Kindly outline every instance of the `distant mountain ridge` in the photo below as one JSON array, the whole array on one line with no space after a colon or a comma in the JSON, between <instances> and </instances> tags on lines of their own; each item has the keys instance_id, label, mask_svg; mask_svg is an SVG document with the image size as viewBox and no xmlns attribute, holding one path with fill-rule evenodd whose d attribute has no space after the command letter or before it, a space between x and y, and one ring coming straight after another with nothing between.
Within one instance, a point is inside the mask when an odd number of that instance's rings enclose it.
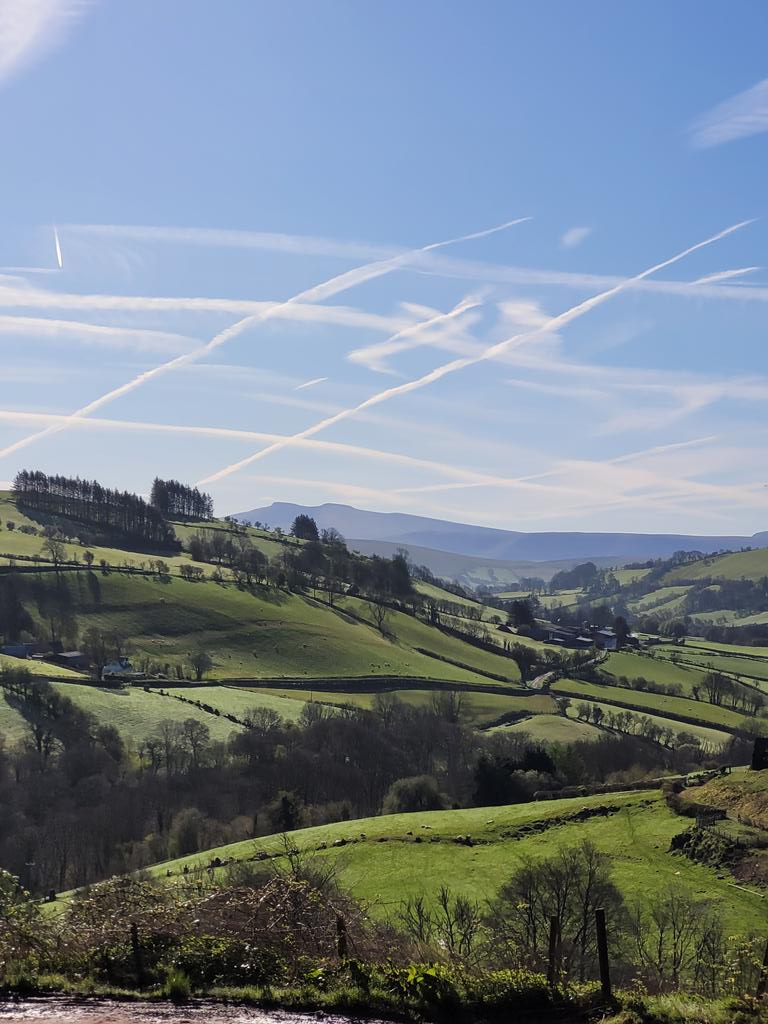
<instances>
[{"instance_id":1,"label":"distant mountain ridge","mask_svg":"<svg viewBox=\"0 0 768 1024\"><path fill-rule=\"evenodd\" d=\"M737 549L747 546L768 548L768 530L749 536L698 536L694 535L581 532L520 532L451 522L403 513L383 513L357 509L347 505L328 503L314 507L285 502L275 502L269 506L237 514L236 519L264 522L287 530L300 512L311 515L321 529L335 527L353 547L358 541L369 552L376 550L377 542L390 552L393 545L409 548L431 549L433 555L445 553L480 559L487 563L529 563L599 559L602 564L617 564L623 561L668 557L680 550L697 551L708 554L725 549ZM527 574L534 575L534 566L526 566ZM429 565L429 561L414 556L415 561Z\"/></svg>"}]
</instances>

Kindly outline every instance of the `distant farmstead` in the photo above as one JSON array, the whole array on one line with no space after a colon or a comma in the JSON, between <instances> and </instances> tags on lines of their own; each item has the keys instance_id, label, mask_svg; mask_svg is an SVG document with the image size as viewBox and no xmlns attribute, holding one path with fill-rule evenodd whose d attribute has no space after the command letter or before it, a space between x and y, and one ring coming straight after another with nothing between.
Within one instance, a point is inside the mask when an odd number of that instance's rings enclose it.
<instances>
[{"instance_id":1,"label":"distant farmstead","mask_svg":"<svg viewBox=\"0 0 768 1024\"><path fill-rule=\"evenodd\" d=\"M60 666L75 670L88 670L91 661L86 653L74 650L76 651L67 651L51 655L49 661Z\"/></svg>"},{"instance_id":2,"label":"distant farmstead","mask_svg":"<svg viewBox=\"0 0 768 1024\"><path fill-rule=\"evenodd\" d=\"M594 647L608 651L616 651L619 647L619 638L613 629L607 628L595 628L584 625L580 627L562 626L552 626L548 629L547 642L563 647L574 649L586 649Z\"/></svg>"},{"instance_id":3,"label":"distant farmstead","mask_svg":"<svg viewBox=\"0 0 768 1024\"><path fill-rule=\"evenodd\" d=\"M104 666L102 673L102 679L128 678L132 677L136 674L132 664L127 657L122 656Z\"/></svg>"}]
</instances>

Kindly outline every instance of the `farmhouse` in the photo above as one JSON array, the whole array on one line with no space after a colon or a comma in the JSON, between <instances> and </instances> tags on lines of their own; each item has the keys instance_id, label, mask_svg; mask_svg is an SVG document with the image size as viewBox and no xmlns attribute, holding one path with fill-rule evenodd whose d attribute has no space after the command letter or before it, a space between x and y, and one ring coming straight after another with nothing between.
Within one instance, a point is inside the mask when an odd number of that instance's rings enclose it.
<instances>
[{"instance_id":1,"label":"farmhouse","mask_svg":"<svg viewBox=\"0 0 768 1024\"><path fill-rule=\"evenodd\" d=\"M618 649L618 638L613 629L601 629L595 631L593 635L594 641L598 647L608 651L614 651Z\"/></svg>"},{"instance_id":2,"label":"farmhouse","mask_svg":"<svg viewBox=\"0 0 768 1024\"><path fill-rule=\"evenodd\" d=\"M613 629L605 628L600 629L585 625L581 627L561 626L551 626L547 633L547 641L553 644L574 649L586 649L596 646L601 649L611 651L617 650L619 645L618 637Z\"/></svg>"},{"instance_id":3,"label":"farmhouse","mask_svg":"<svg viewBox=\"0 0 768 1024\"><path fill-rule=\"evenodd\" d=\"M124 656L122 656L104 666L102 673L102 679L127 678L135 674L134 669L129 659Z\"/></svg>"},{"instance_id":4,"label":"farmhouse","mask_svg":"<svg viewBox=\"0 0 768 1024\"><path fill-rule=\"evenodd\" d=\"M50 661L55 664L75 670L83 670L89 667L90 661L88 657L85 653L78 651L67 651L54 654L50 657Z\"/></svg>"},{"instance_id":5,"label":"farmhouse","mask_svg":"<svg viewBox=\"0 0 768 1024\"><path fill-rule=\"evenodd\" d=\"M582 631L576 627L560 626L552 627L548 630L547 641L556 645L576 649L586 649L593 646L594 642L591 636L583 635Z\"/></svg>"}]
</instances>

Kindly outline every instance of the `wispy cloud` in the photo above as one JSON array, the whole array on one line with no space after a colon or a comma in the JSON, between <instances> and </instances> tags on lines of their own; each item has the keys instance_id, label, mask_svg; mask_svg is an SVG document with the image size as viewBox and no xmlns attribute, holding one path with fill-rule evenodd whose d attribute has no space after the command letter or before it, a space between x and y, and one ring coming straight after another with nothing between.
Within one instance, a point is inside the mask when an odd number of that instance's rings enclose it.
<instances>
[{"instance_id":1,"label":"wispy cloud","mask_svg":"<svg viewBox=\"0 0 768 1024\"><path fill-rule=\"evenodd\" d=\"M47 52L63 40L71 26L89 5L88 0L4 0L0 6L0 82L8 79L19 72L27 65Z\"/></svg>"},{"instance_id":2,"label":"wispy cloud","mask_svg":"<svg viewBox=\"0 0 768 1024\"><path fill-rule=\"evenodd\" d=\"M752 87L720 103L695 121L690 130L693 145L699 148L709 148L768 131L768 78L762 80Z\"/></svg>"},{"instance_id":3,"label":"wispy cloud","mask_svg":"<svg viewBox=\"0 0 768 1024\"><path fill-rule=\"evenodd\" d=\"M746 221L738 223L627 279L612 288L593 296L552 318L534 330L515 335L505 340L489 346L476 356L460 358L440 366L418 378L377 393L360 403L326 418L296 434L295 438L311 437L333 425L352 417L364 410L387 401L395 397L418 390L454 373L481 362L495 359L510 349L531 341L567 325L622 292L633 283L649 276L720 240L750 223ZM292 442L288 440L274 443L249 456L223 468L201 480L200 484L209 484L218 481L275 452L283 449Z\"/></svg>"},{"instance_id":4,"label":"wispy cloud","mask_svg":"<svg viewBox=\"0 0 768 1024\"><path fill-rule=\"evenodd\" d=\"M300 292L281 303L273 304L258 312L247 316L218 333L206 344L140 373L130 380L106 393L72 413L69 418L70 424L90 415L107 404L159 377L203 358L252 327L275 316L278 310L308 302L319 302L368 281L389 273L411 262L418 261L419 256L450 245L486 237L524 222L530 218L519 218L484 230L427 245L411 252L357 267ZM6 457L45 437L65 430L67 424L51 425L41 431L23 438L0 450L0 458Z\"/></svg>"},{"instance_id":5,"label":"wispy cloud","mask_svg":"<svg viewBox=\"0 0 768 1024\"><path fill-rule=\"evenodd\" d=\"M564 249L571 249L580 245L592 232L593 228L584 226L576 226L569 229L561 236L560 243L560 247Z\"/></svg>"},{"instance_id":6,"label":"wispy cloud","mask_svg":"<svg viewBox=\"0 0 768 1024\"><path fill-rule=\"evenodd\" d=\"M759 271L761 268L753 265L752 267L738 268L713 273L702 277L691 283L694 285L711 284L736 278Z\"/></svg>"},{"instance_id":7,"label":"wispy cloud","mask_svg":"<svg viewBox=\"0 0 768 1024\"><path fill-rule=\"evenodd\" d=\"M403 255L406 251L400 247L291 234L230 229L102 224L68 224L65 230L87 237L150 243L259 250L295 255L324 256L345 259L381 260Z\"/></svg>"},{"instance_id":8,"label":"wispy cloud","mask_svg":"<svg viewBox=\"0 0 768 1024\"><path fill-rule=\"evenodd\" d=\"M23 309L77 310L83 312L218 313L242 316L270 314L270 318L385 331L399 330L413 322L413 318L405 315L385 315L347 306L312 303L295 303L290 305L276 300L256 300L225 298L111 295L51 291L24 283L16 276L3 278L2 270L28 273L31 268L0 268L0 308Z\"/></svg>"},{"instance_id":9,"label":"wispy cloud","mask_svg":"<svg viewBox=\"0 0 768 1024\"><path fill-rule=\"evenodd\" d=\"M453 336L445 331L446 326L452 326L458 318L463 318L466 313L479 308L482 300L475 297L467 297L446 313L433 313L428 318L400 330L383 341L351 351L347 357L350 361L358 363L378 372L392 372L386 364L387 360L397 354L432 342L437 338L439 344L444 347L448 338Z\"/></svg>"},{"instance_id":10,"label":"wispy cloud","mask_svg":"<svg viewBox=\"0 0 768 1024\"><path fill-rule=\"evenodd\" d=\"M432 459L427 459L399 452L389 451L343 442L335 442L312 438L297 438L271 433L223 427L121 420L94 417L82 418L72 424L70 415L34 411L0 410L0 422L21 426L35 425L52 426L63 425L86 430L137 433L176 434L245 442L261 441L271 443L287 440L294 446L314 451L393 464L420 471L427 471L475 485L517 489L523 491L552 491L551 487L512 477L470 469L453 462L447 463Z\"/></svg>"},{"instance_id":11,"label":"wispy cloud","mask_svg":"<svg viewBox=\"0 0 768 1024\"><path fill-rule=\"evenodd\" d=\"M7 315L0 314L0 334L15 337L22 336L33 339L62 341L68 348L74 345L97 346L115 348L128 348L140 351L183 352L200 343L197 339L177 333L149 329L95 324L88 322Z\"/></svg>"},{"instance_id":12,"label":"wispy cloud","mask_svg":"<svg viewBox=\"0 0 768 1024\"><path fill-rule=\"evenodd\" d=\"M301 391L325 382L329 379L327 376L312 379L300 384L292 389L295 391Z\"/></svg>"}]
</instances>

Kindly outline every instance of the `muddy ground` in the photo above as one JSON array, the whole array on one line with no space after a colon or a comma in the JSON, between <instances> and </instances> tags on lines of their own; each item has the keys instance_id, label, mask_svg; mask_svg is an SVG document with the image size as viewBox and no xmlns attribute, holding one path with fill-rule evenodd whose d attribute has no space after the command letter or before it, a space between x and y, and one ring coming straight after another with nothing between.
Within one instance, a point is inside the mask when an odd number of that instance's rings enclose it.
<instances>
[{"instance_id":1,"label":"muddy ground","mask_svg":"<svg viewBox=\"0 0 768 1024\"><path fill-rule=\"evenodd\" d=\"M105 1000L87 1000L49 999L0 1000L0 1024L98 1024L319 1024L352 1024L351 1018L321 1014L296 1014L277 1011L265 1011L250 1007L226 1005L204 1001L193 1001L183 1006L174 1006L168 1003L121 1002Z\"/></svg>"}]
</instances>

